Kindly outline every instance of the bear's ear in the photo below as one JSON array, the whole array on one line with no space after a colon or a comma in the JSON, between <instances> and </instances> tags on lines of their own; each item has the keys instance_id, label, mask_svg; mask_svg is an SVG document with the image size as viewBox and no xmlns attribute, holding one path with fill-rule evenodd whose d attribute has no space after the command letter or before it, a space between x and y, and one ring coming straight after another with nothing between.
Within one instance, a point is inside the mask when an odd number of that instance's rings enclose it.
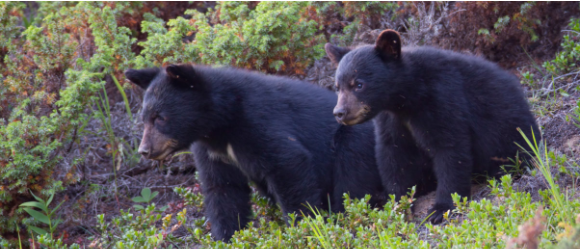
<instances>
[{"instance_id":1,"label":"bear's ear","mask_svg":"<svg viewBox=\"0 0 580 249\"><path fill-rule=\"evenodd\" d=\"M125 75L128 80L137 85L143 89L147 89L153 79L156 77L160 70L159 68L146 68L148 69L143 69L137 70L133 69L129 69L124 72Z\"/></svg>"},{"instance_id":2,"label":"bear's ear","mask_svg":"<svg viewBox=\"0 0 580 249\"><path fill-rule=\"evenodd\" d=\"M195 87L197 79L195 70L192 65L186 64L181 64L177 65L170 65L166 67L166 72L168 76L172 79L172 82L178 86L191 88Z\"/></svg>"},{"instance_id":3,"label":"bear's ear","mask_svg":"<svg viewBox=\"0 0 580 249\"><path fill-rule=\"evenodd\" d=\"M336 46L330 43L326 43L325 45L325 49L327 54L331 61L335 66L339 64L340 61L344 55L351 51L351 49L349 48Z\"/></svg>"},{"instance_id":4,"label":"bear's ear","mask_svg":"<svg viewBox=\"0 0 580 249\"><path fill-rule=\"evenodd\" d=\"M379 56L384 60L393 59L397 60L401 58L401 40L399 35L396 31L388 29L383 31L376 40L375 49L379 52Z\"/></svg>"}]
</instances>

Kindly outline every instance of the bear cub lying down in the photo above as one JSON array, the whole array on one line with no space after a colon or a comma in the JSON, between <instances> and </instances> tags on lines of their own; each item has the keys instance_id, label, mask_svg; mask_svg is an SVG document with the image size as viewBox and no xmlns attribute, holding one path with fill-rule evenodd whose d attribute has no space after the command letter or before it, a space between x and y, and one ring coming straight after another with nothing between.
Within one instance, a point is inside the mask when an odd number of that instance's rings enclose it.
<instances>
[{"instance_id":1,"label":"bear cub lying down","mask_svg":"<svg viewBox=\"0 0 580 249\"><path fill-rule=\"evenodd\" d=\"M174 152L192 147L205 198L206 216L211 223L211 231L215 239L229 240L236 230L245 227L252 215L251 209L249 181L253 182L260 192L280 205L283 213L308 213L307 203L320 209L331 207L334 212L343 210L342 193L350 193L351 198L361 198L368 194L372 194L371 205L379 205L383 190L374 154L374 127L371 123L354 127L345 126L337 124L331 112L337 100L334 93L311 84L281 77L270 76L233 69L216 69L208 67L185 65L171 65L167 67L126 71L125 75L130 81L146 90L144 95L142 117L145 128L139 152L147 158L160 160Z\"/></svg>"},{"instance_id":2,"label":"bear cub lying down","mask_svg":"<svg viewBox=\"0 0 580 249\"><path fill-rule=\"evenodd\" d=\"M386 194L395 194L398 199L407 192L410 187L417 185L417 194L423 194L436 189L436 201L429 218L432 223L442 223L444 213L453 208L451 193L457 193L465 198L470 196L471 174L485 174L495 177L500 171L500 166L509 162L508 158L515 158L519 148L516 143L522 146L526 144L518 129L519 127L530 140L533 133L536 138L540 137L539 130L525 98L517 77L484 59L429 47L402 48L399 34L391 29L381 33L374 46L364 46L353 49L337 47L327 43L325 47L328 55L338 67L336 73L336 85L339 95L334 114L339 123L350 125L363 123L374 118L377 131L376 155ZM525 153L519 152L520 159L525 158Z\"/></svg>"}]
</instances>

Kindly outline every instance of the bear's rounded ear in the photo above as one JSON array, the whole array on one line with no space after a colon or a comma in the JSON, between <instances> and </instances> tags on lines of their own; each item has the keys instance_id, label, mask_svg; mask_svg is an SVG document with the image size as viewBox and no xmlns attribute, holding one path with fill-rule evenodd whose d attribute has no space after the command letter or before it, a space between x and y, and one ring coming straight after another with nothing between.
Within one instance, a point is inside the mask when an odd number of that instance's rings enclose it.
<instances>
[{"instance_id":1,"label":"bear's rounded ear","mask_svg":"<svg viewBox=\"0 0 580 249\"><path fill-rule=\"evenodd\" d=\"M159 68L146 68L148 69L143 69L137 70L133 69L129 69L124 72L125 77L130 81L143 89L147 89L153 79L156 77L160 70Z\"/></svg>"},{"instance_id":2,"label":"bear's rounded ear","mask_svg":"<svg viewBox=\"0 0 580 249\"><path fill-rule=\"evenodd\" d=\"M393 59L397 60L401 58L401 39L399 33L393 30L390 29L382 31L376 41L375 48L379 53L379 56L384 60Z\"/></svg>"},{"instance_id":3,"label":"bear's rounded ear","mask_svg":"<svg viewBox=\"0 0 580 249\"><path fill-rule=\"evenodd\" d=\"M344 55L351 51L351 49L349 48L336 46L330 43L326 43L325 45L325 49L327 54L331 61L335 66L337 66Z\"/></svg>"},{"instance_id":4,"label":"bear's rounded ear","mask_svg":"<svg viewBox=\"0 0 580 249\"><path fill-rule=\"evenodd\" d=\"M195 70L192 65L186 64L181 64L177 65L170 65L165 68L167 75L171 78L173 83L179 86L191 88L194 88L196 80L196 74Z\"/></svg>"}]
</instances>

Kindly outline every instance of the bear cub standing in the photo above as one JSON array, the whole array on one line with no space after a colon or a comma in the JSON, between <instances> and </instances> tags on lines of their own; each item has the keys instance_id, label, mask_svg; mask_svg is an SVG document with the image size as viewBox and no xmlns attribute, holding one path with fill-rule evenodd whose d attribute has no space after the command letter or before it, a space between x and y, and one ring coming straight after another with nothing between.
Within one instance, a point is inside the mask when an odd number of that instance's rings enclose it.
<instances>
[{"instance_id":1,"label":"bear cub standing","mask_svg":"<svg viewBox=\"0 0 580 249\"><path fill-rule=\"evenodd\" d=\"M165 68L135 70L131 69L124 73L129 80L146 90L144 95L142 117L145 129L139 150L146 158L160 160L179 150L186 149L191 145L205 200L205 213L211 223L211 231L214 238L220 240L229 240L236 230L245 227L251 217L250 189L249 182L254 182L258 191L280 205L283 213L308 213L307 203L319 209L332 208L334 212L343 210L342 193L350 193L351 198L361 198L368 194L372 194L371 205L378 205L383 191L374 153L374 124L355 127L344 126L337 124L331 112L338 98L334 93L311 84L281 77L268 76L234 69L216 69L208 67L185 65L171 65Z\"/></svg>"},{"instance_id":2,"label":"bear cub standing","mask_svg":"<svg viewBox=\"0 0 580 249\"><path fill-rule=\"evenodd\" d=\"M410 187L417 185L417 194L423 194L436 189L436 201L430 212L429 220L434 224L442 222L444 213L453 208L451 193L457 193L463 197L470 197L471 174L499 175L501 164L509 163L508 158L515 158L519 149L516 143L522 146L526 144L518 129L522 130L529 139L533 135L540 138L539 130L525 98L518 79L512 74L502 69L495 64L480 58L428 47L402 48L399 34L392 30L384 30L378 38L375 45L364 46L352 49L326 44L325 48L329 57L337 65L336 82L339 97L334 113L338 122L348 125L354 125L373 119L377 129L376 142L376 153L382 180L388 194L394 194L399 198L407 192ZM525 153L519 152L520 159Z\"/></svg>"}]
</instances>

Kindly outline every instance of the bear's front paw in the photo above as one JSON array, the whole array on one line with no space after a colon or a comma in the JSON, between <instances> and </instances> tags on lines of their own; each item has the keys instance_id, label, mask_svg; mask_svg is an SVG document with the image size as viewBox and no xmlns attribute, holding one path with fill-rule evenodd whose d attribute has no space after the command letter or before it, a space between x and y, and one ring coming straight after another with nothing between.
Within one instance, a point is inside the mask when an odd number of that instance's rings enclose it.
<instances>
[{"instance_id":1,"label":"bear's front paw","mask_svg":"<svg viewBox=\"0 0 580 249\"><path fill-rule=\"evenodd\" d=\"M438 224L442 222L443 222L445 213L453 209L453 205L441 204L436 204L436 205L432 207L429 211L429 215L428 220L429 221L433 224Z\"/></svg>"}]
</instances>

